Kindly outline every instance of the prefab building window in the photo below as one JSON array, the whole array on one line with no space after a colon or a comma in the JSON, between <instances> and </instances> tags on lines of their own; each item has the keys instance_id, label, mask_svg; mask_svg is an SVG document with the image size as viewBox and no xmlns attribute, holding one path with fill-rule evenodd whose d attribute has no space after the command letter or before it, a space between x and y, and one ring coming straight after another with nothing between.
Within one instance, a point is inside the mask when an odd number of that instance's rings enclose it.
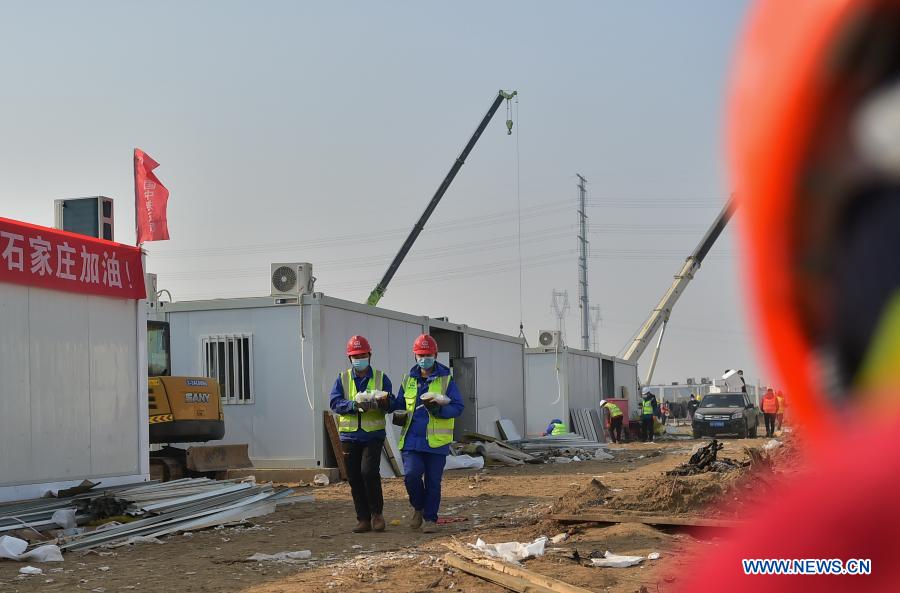
<instances>
[{"instance_id":1,"label":"prefab building window","mask_svg":"<svg viewBox=\"0 0 900 593\"><path fill-rule=\"evenodd\" d=\"M253 369L252 334L228 334L203 337L201 341L203 368L205 376L216 379L220 386L220 393L223 404L244 404L253 403L254 398L253 379Z\"/></svg>"}]
</instances>

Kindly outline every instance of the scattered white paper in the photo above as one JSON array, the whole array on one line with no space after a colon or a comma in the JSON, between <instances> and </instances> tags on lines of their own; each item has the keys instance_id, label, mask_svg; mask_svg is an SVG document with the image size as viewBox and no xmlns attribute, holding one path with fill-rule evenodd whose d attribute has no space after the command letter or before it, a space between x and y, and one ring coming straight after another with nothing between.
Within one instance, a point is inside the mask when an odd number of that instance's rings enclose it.
<instances>
[{"instance_id":1,"label":"scattered white paper","mask_svg":"<svg viewBox=\"0 0 900 593\"><path fill-rule=\"evenodd\" d=\"M19 574L32 575L40 575L44 573L42 569L30 566L26 566L19 569Z\"/></svg>"},{"instance_id":2,"label":"scattered white paper","mask_svg":"<svg viewBox=\"0 0 900 593\"><path fill-rule=\"evenodd\" d=\"M604 558L595 558L591 559L592 566L601 567L623 568L639 564L645 558L642 556L631 556L617 555L612 553L607 550L604 555Z\"/></svg>"},{"instance_id":3,"label":"scattered white paper","mask_svg":"<svg viewBox=\"0 0 900 593\"><path fill-rule=\"evenodd\" d=\"M256 553L248 558L246 560L259 562L268 561L272 561L281 562L295 560L305 560L311 558L311 550L303 550L301 551L288 551L272 554Z\"/></svg>"},{"instance_id":4,"label":"scattered white paper","mask_svg":"<svg viewBox=\"0 0 900 593\"><path fill-rule=\"evenodd\" d=\"M509 542L493 544L489 544L478 538L474 547L489 556L500 558L509 562L515 563L526 558L542 556L544 554L545 546L549 539L545 536L541 536L532 542L527 544L518 542Z\"/></svg>"},{"instance_id":5,"label":"scattered white paper","mask_svg":"<svg viewBox=\"0 0 900 593\"><path fill-rule=\"evenodd\" d=\"M62 553L59 547L55 545L46 545L38 547L28 552L25 552L28 545L26 541L21 539L9 536L0 536L0 558L20 561L24 561L28 560L36 562L59 562L63 561Z\"/></svg>"}]
</instances>

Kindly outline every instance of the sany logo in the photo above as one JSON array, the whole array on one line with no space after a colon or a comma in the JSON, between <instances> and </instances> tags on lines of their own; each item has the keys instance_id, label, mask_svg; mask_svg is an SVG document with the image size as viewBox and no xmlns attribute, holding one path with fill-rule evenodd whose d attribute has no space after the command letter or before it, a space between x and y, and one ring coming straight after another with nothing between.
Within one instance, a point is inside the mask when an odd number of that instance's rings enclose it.
<instances>
[{"instance_id":1,"label":"sany logo","mask_svg":"<svg viewBox=\"0 0 900 593\"><path fill-rule=\"evenodd\" d=\"M185 403L209 403L210 398L209 394L201 393L185 393Z\"/></svg>"},{"instance_id":2,"label":"sany logo","mask_svg":"<svg viewBox=\"0 0 900 593\"><path fill-rule=\"evenodd\" d=\"M362 344L359 340L355 340L353 343L353 347L356 348L362 348Z\"/></svg>"}]
</instances>

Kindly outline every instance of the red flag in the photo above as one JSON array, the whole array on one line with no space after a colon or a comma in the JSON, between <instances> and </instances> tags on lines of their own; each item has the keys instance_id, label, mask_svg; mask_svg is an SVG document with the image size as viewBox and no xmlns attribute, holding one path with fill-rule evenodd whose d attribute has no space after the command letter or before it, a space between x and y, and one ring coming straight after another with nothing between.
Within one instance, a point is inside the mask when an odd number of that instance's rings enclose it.
<instances>
[{"instance_id":1,"label":"red flag","mask_svg":"<svg viewBox=\"0 0 900 593\"><path fill-rule=\"evenodd\" d=\"M136 245L148 241L169 240L166 211L169 192L160 182L153 172L159 165L155 160L136 147L134 154L136 237Z\"/></svg>"}]
</instances>

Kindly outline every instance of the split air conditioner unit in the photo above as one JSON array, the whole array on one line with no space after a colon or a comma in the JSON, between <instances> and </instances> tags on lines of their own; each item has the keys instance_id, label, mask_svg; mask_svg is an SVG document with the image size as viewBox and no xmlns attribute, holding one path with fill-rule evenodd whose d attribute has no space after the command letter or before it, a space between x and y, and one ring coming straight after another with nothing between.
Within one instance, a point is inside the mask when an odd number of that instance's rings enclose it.
<instances>
[{"instance_id":1,"label":"split air conditioner unit","mask_svg":"<svg viewBox=\"0 0 900 593\"><path fill-rule=\"evenodd\" d=\"M549 330L541 330L538 337L538 341L541 347L548 348L560 348L562 345L561 331Z\"/></svg>"},{"instance_id":2,"label":"split air conditioner unit","mask_svg":"<svg viewBox=\"0 0 900 593\"><path fill-rule=\"evenodd\" d=\"M113 199L102 196L55 200L55 228L66 231L112 241L114 240Z\"/></svg>"},{"instance_id":3,"label":"split air conditioner unit","mask_svg":"<svg viewBox=\"0 0 900 593\"><path fill-rule=\"evenodd\" d=\"M298 297L313 291L315 279L312 275L312 264L304 262L300 263L271 263L271 297Z\"/></svg>"}]
</instances>

